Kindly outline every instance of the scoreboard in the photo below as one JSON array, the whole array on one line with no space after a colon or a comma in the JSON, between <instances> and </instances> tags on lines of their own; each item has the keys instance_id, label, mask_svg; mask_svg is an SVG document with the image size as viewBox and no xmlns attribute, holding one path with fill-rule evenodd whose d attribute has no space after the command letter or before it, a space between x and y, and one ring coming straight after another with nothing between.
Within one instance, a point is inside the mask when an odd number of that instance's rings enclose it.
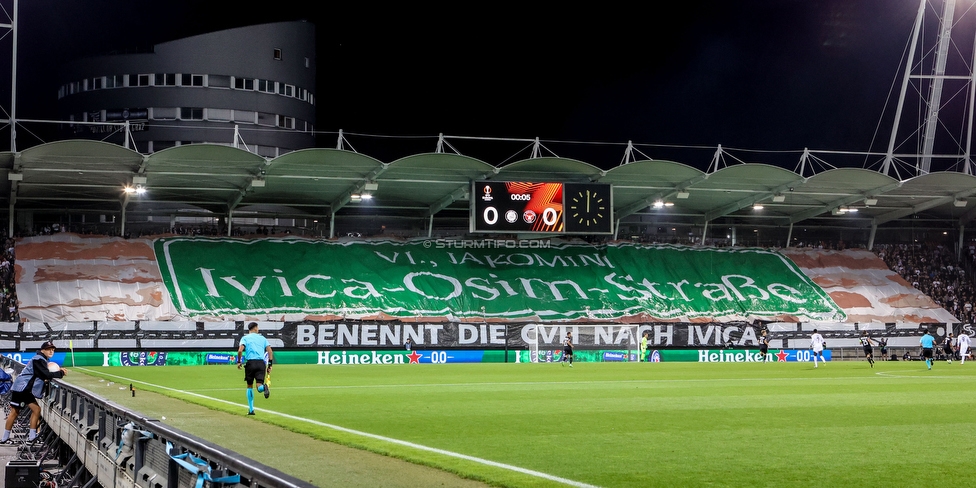
<instances>
[{"instance_id":1,"label":"scoreboard","mask_svg":"<svg viewBox=\"0 0 976 488\"><path fill-rule=\"evenodd\" d=\"M612 193L610 184L592 183L474 181L471 195L471 208L470 232L573 234L612 234Z\"/></svg>"}]
</instances>

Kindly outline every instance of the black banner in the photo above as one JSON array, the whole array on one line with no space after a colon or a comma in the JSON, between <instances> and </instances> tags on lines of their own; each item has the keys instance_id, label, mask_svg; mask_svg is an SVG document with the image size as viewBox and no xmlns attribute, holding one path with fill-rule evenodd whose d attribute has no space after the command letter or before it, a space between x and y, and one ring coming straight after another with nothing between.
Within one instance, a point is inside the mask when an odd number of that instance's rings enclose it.
<instances>
[{"instance_id":1,"label":"black banner","mask_svg":"<svg viewBox=\"0 0 976 488\"><path fill-rule=\"evenodd\" d=\"M402 349L408 340L417 348L460 349L560 349L569 331L573 333L573 343L577 349L635 349L646 332L649 348L694 348L757 347L764 329L772 341L801 341L809 338L815 326L811 324L781 323L715 323L699 324L677 323L620 325L616 324L547 324L523 323L511 324L434 322L412 323L393 321L344 321L340 322L260 322L260 330L276 347L288 349L357 349ZM234 323L180 322L100 322L61 324L3 324L17 328L0 328L1 349L26 350L48 340L60 341L59 347L69 346L79 350L115 348L166 350L207 349L236 347L239 338L246 333L245 321ZM947 332L945 324L923 326L886 324L882 329L876 325L861 327L856 324L830 324L817 330L827 339L857 339L865 330L876 340L881 337L892 338L921 336L925 327L940 342Z\"/></svg>"}]
</instances>

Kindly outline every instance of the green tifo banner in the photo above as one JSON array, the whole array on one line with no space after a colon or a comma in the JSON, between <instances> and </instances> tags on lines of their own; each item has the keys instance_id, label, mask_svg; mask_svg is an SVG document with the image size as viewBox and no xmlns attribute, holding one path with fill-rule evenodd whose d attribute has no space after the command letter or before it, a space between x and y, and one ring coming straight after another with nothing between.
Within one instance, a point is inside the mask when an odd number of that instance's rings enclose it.
<instances>
[{"instance_id":1,"label":"green tifo banner","mask_svg":"<svg viewBox=\"0 0 976 488\"><path fill-rule=\"evenodd\" d=\"M349 317L385 314L395 317L439 317L561 320L582 318L609 319L639 315L661 319L706 317L717 320L793 315L803 320L844 320L845 313L789 259L775 252L757 249L708 249L672 246L608 245L555 245L532 249L488 249L445 247L426 241L399 242L383 241L330 242L295 239L242 240L195 238L162 238L153 242L163 280L179 313L187 315L240 314L339 314Z\"/></svg>"}]
</instances>

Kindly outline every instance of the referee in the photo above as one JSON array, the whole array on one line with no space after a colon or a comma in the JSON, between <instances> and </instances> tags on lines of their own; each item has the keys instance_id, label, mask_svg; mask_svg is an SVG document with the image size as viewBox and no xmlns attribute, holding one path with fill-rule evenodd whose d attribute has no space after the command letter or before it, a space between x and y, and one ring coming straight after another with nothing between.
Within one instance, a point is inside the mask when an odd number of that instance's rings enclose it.
<instances>
[{"instance_id":1,"label":"referee","mask_svg":"<svg viewBox=\"0 0 976 488\"><path fill-rule=\"evenodd\" d=\"M258 385L257 390L263 393L265 398L270 397L270 388L264 384L267 373L271 372L273 360L273 351L267 339L259 333L259 327L257 322L249 322L248 327L249 333L241 339L237 355L237 369L244 369L247 388L246 393L249 410L248 415L254 415L254 394L253 385L256 380ZM264 362L267 357L267 363Z\"/></svg>"}]
</instances>

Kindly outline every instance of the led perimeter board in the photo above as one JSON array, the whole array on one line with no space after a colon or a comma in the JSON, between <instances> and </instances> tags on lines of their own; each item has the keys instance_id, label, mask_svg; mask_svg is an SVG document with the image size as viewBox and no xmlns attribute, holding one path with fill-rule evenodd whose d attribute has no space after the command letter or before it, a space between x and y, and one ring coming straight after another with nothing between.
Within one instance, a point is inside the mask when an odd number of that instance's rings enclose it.
<instances>
[{"instance_id":1,"label":"led perimeter board","mask_svg":"<svg viewBox=\"0 0 976 488\"><path fill-rule=\"evenodd\" d=\"M509 233L581 234L612 234L612 185L597 183L515 182L491 181L474 181L472 187L470 232Z\"/></svg>"}]
</instances>

